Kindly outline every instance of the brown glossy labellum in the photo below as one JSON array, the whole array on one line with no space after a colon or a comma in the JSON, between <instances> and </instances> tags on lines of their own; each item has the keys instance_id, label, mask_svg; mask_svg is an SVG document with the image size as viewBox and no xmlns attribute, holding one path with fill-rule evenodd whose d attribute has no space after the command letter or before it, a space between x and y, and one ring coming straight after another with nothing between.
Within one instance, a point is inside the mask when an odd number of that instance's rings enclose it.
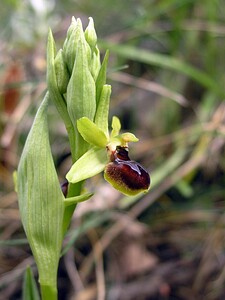
<instances>
[{"instance_id":1,"label":"brown glossy labellum","mask_svg":"<svg viewBox=\"0 0 225 300\"><path fill-rule=\"evenodd\" d=\"M150 184L150 177L148 173L140 164L135 161L131 160L128 155L128 148L119 146L117 146L116 150L110 153L110 162L106 166L104 175L106 180L114 187L121 192L127 195L135 195L143 191L145 192L148 191Z\"/></svg>"}]
</instances>

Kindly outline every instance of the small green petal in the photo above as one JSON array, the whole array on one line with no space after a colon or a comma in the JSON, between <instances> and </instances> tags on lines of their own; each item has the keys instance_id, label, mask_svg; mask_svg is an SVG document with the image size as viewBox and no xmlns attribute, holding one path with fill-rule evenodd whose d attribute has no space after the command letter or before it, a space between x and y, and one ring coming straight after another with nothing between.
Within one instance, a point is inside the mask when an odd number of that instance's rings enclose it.
<instances>
[{"instance_id":1,"label":"small green petal","mask_svg":"<svg viewBox=\"0 0 225 300\"><path fill-rule=\"evenodd\" d=\"M118 135L120 131L121 128L121 124L119 118L115 116L113 116L112 123L112 129L111 136L112 138Z\"/></svg>"},{"instance_id":2,"label":"small green petal","mask_svg":"<svg viewBox=\"0 0 225 300\"><path fill-rule=\"evenodd\" d=\"M107 157L106 149L105 149L94 147L88 151L75 162L66 176L67 180L72 183L80 182L81 181L91 177L99 173L104 170L104 168L108 160Z\"/></svg>"},{"instance_id":3,"label":"small green petal","mask_svg":"<svg viewBox=\"0 0 225 300\"><path fill-rule=\"evenodd\" d=\"M138 142L139 140L135 135L129 132L128 132L121 134L121 136L122 140L126 143L131 142Z\"/></svg>"},{"instance_id":4,"label":"small green petal","mask_svg":"<svg viewBox=\"0 0 225 300\"><path fill-rule=\"evenodd\" d=\"M105 84L102 89L101 97L100 97L96 113L95 118L95 122L98 127L104 131L107 136L108 136L108 120L109 106L111 91L111 86L106 84Z\"/></svg>"},{"instance_id":5,"label":"small green petal","mask_svg":"<svg viewBox=\"0 0 225 300\"><path fill-rule=\"evenodd\" d=\"M104 132L99 128L98 128L96 124L86 117L82 117L84 118L80 118L77 122L77 126L78 130L85 141L89 142L88 143L97 147L104 148L106 147L108 140Z\"/></svg>"}]
</instances>

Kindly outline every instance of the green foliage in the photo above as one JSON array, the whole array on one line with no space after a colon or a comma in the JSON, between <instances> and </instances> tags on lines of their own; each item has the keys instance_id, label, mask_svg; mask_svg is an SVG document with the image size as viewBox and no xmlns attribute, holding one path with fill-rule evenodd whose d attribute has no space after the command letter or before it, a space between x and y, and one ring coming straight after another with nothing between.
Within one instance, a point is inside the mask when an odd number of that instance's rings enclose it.
<instances>
[{"instance_id":1,"label":"green foliage","mask_svg":"<svg viewBox=\"0 0 225 300\"><path fill-rule=\"evenodd\" d=\"M57 175L53 161L49 142L47 118L48 92L40 107L26 142L22 156L18 167L17 186L20 212L23 225L31 248L37 264L39 272L39 282L52 300L57 295L56 282L57 271L63 235L62 231L64 207L63 201L64 197L60 188Z\"/></svg>"},{"instance_id":2,"label":"green foliage","mask_svg":"<svg viewBox=\"0 0 225 300\"><path fill-rule=\"evenodd\" d=\"M31 269L29 266L26 270L24 277L23 286L23 291L22 300L40 300L40 298L36 283Z\"/></svg>"}]
</instances>

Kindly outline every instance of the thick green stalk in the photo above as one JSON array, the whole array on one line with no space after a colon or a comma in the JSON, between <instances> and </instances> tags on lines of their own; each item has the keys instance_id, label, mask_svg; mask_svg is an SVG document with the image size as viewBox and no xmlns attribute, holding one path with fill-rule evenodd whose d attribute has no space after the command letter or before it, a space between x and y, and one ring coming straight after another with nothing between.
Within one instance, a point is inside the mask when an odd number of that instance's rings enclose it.
<instances>
[{"instance_id":1,"label":"thick green stalk","mask_svg":"<svg viewBox=\"0 0 225 300\"><path fill-rule=\"evenodd\" d=\"M41 290L41 294L42 300L56 300L58 299L57 292L57 287L56 282L54 286L52 285L48 285L40 284Z\"/></svg>"},{"instance_id":2,"label":"thick green stalk","mask_svg":"<svg viewBox=\"0 0 225 300\"><path fill-rule=\"evenodd\" d=\"M76 204L75 204L67 207L65 207L63 219L63 234L65 234L71 221L72 216L76 207ZM84 182L79 182L74 184L72 183L69 184L68 194L67 196L68 198L71 197L77 196L81 194L82 184Z\"/></svg>"}]
</instances>

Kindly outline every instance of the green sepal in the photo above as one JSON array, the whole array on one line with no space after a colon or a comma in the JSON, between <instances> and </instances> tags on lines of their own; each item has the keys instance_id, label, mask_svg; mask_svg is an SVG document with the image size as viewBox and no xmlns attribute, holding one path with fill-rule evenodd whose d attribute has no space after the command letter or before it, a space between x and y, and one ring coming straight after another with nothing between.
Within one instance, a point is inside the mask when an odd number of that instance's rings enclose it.
<instances>
[{"instance_id":1,"label":"green sepal","mask_svg":"<svg viewBox=\"0 0 225 300\"><path fill-rule=\"evenodd\" d=\"M93 196L93 193L86 193L81 195L68 198L66 198L64 199L64 203L66 207L69 206L74 205L80 202L86 201L87 200Z\"/></svg>"},{"instance_id":2,"label":"green sepal","mask_svg":"<svg viewBox=\"0 0 225 300\"><path fill-rule=\"evenodd\" d=\"M109 85L104 85L102 89L101 96L99 100L95 117L95 123L106 135L108 138L108 120L109 106L111 91L111 86Z\"/></svg>"},{"instance_id":3,"label":"green sepal","mask_svg":"<svg viewBox=\"0 0 225 300\"><path fill-rule=\"evenodd\" d=\"M56 290L56 277L62 241L62 226L63 222L64 206L63 202L64 198L60 186L52 157L48 134L47 113L49 94L47 93L38 111L31 129L27 138L18 168L17 179L17 183L19 206L20 213L24 229L38 267L40 284L46 286L53 291Z\"/></svg>"},{"instance_id":4,"label":"green sepal","mask_svg":"<svg viewBox=\"0 0 225 300\"><path fill-rule=\"evenodd\" d=\"M88 178L92 177L97 174L103 171L108 160L107 157L106 149L94 147L88 151L74 163L70 170L67 174L66 177L68 181L74 183L79 182Z\"/></svg>"},{"instance_id":5,"label":"green sepal","mask_svg":"<svg viewBox=\"0 0 225 300\"><path fill-rule=\"evenodd\" d=\"M33 273L30 267L27 267L24 277L23 282L22 296L22 300L40 300L40 298L37 286L34 278Z\"/></svg>"},{"instance_id":6,"label":"green sepal","mask_svg":"<svg viewBox=\"0 0 225 300\"><path fill-rule=\"evenodd\" d=\"M104 148L106 147L108 140L106 134L99 128L98 128L96 124L86 117L83 117L77 121L77 127L79 132L84 139L86 141L90 144L97 147Z\"/></svg>"},{"instance_id":7,"label":"green sepal","mask_svg":"<svg viewBox=\"0 0 225 300\"><path fill-rule=\"evenodd\" d=\"M103 86L105 85L106 81L107 66L108 62L109 55L109 51L107 50L100 69L99 72L96 82L96 99L97 107L101 96Z\"/></svg>"}]
</instances>

